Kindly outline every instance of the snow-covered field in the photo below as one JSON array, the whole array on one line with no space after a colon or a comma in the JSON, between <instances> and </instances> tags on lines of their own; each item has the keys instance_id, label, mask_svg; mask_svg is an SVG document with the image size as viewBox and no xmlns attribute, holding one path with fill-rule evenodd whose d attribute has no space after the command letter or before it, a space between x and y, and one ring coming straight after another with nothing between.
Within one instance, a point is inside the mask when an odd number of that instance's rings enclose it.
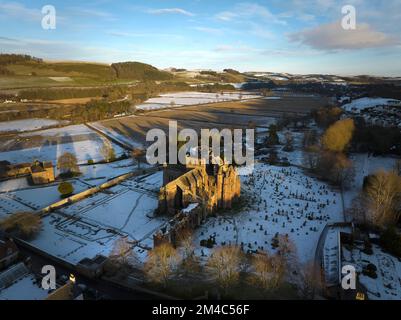
<instances>
[{"instance_id":1,"label":"snow-covered field","mask_svg":"<svg viewBox=\"0 0 401 320\"><path fill-rule=\"evenodd\" d=\"M102 122L95 122L90 124L92 126L103 133L114 138L116 140L125 145L135 148L143 149L143 144L138 141L135 141L133 137L130 137L123 134L121 134L115 130L111 128L105 127L107 126L102 125ZM135 118L135 116L130 116L130 118ZM107 124L107 120L103 122Z\"/></svg>"},{"instance_id":2,"label":"snow-covered field","mask_svg":"<svg viewBox=\"0 0 401 320\"><path fill-rule=\"evenodd\" d=\"M58 183L53 184L40 187L29 187L13 191L0 193L0 220L10 214L20 211L32 211L41 209L60 200L60 194L58 190ZM72 180L71 182L74 188L74 192L77 193L88 189L90 186L78 180Z\"/></svg>"},{"instance_id":3,"label":"snow-covered field","mask_svg":"<svg viewBox=\"0 0 401 320\"><path fill-rule=\"evenodd\" d=\"M163 94L156 98L152 98L144 102L143 104L136 106L136 109L141 110L155 110L167 108L177 107L187 105L196 105L201 104L216 103L220 102L250 99L260 98L260 96L252 93L246 92L241 92L215 93L191 92L182 92L176 93Z\"/></svg>"},{"instance_id":4,"label":"snow-covered field","mask_svg":"<svg viewBox=\"0 0 401 320\"><path fill-rule=\"evenodd\" d=\"M366 97L364 98L357 99L349 103L342 106L342 107L345 111L352 112L356 112L358 113L363 110L369 108L386 105L394 106L399 105L400 107L401 101L393 99L381 98L372 98Z\"/></svg>"},{"instance_id":5,"label":"snow-covered field","mask_svg":"<svg viewBox=\"0 0 401 320\"><path fill-rule=\"evenodd\" d=\"M274 252L271 246L271 241L276 234L287 235L295 244L300 262L307 262L313 259L320 234L324 227L328 223L343 221L341 202L340 194L323 183L308 177L298 168L282 168L256 163L254 173L249 176L241 176L243 197L247 198L250 203L247 207L242 208L239 213L229 214L210 219L196 231L194 243L199 255L208 254L208 249L200 247L200 240L214 236L217 244L235 244L242 245L245 251L265 250L270 252Z\"/></svg>"},{"instance_id":6,"label":"snow-covered field","mask_svg":"<svg viewBox=\"0 0 401 320\"><path fill-rule=\"evenodd\" d=\"M32 162L38 159L42 161L52 161L55 165L59 156L66 152L70 152L76 155L79 164L84 164L90 159L97 161L101 161L105 158L100 151L106 142L106 139L84 125L74 125L72 126L44 130L28 133L24 133L9 143L4 151L0 153L1 160L7 160L11 163ZM11 148L12 144L16 143L20 140L32 138L34 136L39 136L42 142L38 146L21 148ZM112 144L115 152L116 156L122 155L125 151L117 145Z\"/></svg>"},{"instance_id":7,"label":"snow-covered field","mask_svg":"<svg viewBox=\"0 0 401 320\"><path fill-rule=\"evenodd\" d=\"M141 247L147 247L152 244L152 235L157 230L167 221L163 218L153 217L153 213L158 204L157 191L162 182L161 171L151 175L137 177L127 181L104 192L92 196L61 210L63 215L55 212L43 219L43 229L36 238L29 243L51 254L74 264L87 257L91 258L99 254L108 256L116 240L122 236L128 236L130 241L138 241L139 247L135 248L136 252L146 258L146 251Z\"/></svg>"},{"instance_id":8,"label":"snow-covered field","mask_svg":"<svg viewBox=\"0 0 401 320\"><path fill-rule=\"evenodd\" d=\"M58 125L60 122L56 120L47 119L43 119L33 118L34 119L29 119L10 121L0 122L0 133L11 132L13 132L18 131L16 132L31 131L41 129Z\"/></svg>"}]
</instances>

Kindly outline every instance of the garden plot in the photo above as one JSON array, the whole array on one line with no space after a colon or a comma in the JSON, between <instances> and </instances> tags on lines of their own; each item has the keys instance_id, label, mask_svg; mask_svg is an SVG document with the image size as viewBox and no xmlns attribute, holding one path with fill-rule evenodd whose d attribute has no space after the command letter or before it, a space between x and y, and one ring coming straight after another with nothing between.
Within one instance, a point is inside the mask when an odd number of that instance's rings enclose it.
<instances>
[{"instance_id":1,"label":"garden plot","mask_svg":"<svg viewBox=\"0 0 401 320\"><path fill-rule=\"evenodd\" d=\"M242 182L242 197L249 200L249 204L244 207L237 213L229 213L215 218L211 218L200 228L195 233L195 244L197 248L197 253L203 255L208 254L208 249L200 247L200 240L214 237L217 245L228 244L237 244L242 246L244 250L254 252L260 250L274 252L271 243L276 234L287 235L295 244L300 262L307 262L313 259L320 234L327 223L339 222L343 220L340 194L323 183L308 177L298 168L282 168L256 163L254 171L251 175L241 176Z\"/></svg>"},{"instance_id":2,"label":"garden plot","mask_svg":"<svg viewBox=\"0 0 401 320\"><path fill-rule=\"evenodd\" d=\"M16 212L32 211L35 210L31 207L27 205L17 201L12 198L11 198L6 194L0 194L0 220L7 217L7 216Z\"/></svg>"},{"instance_id":3,"label":"garden plot","mask_svg":"<svg viewBox=\"0 0 401 320\"><path fill-rule=\"evenodd\" d=\"M126 187L118 186L108 190L107 194L103 193L99 193L95 195L70 206L64 210L65 213L83 218L95 224L111 227L121 232L129 235L136 240L141 240L148 236L160 227L164 220L154 219L152 214L158 205L157 197L147 192L142 192L131 190Z\"/></svg>"},{"instance_id":4,"label":"garden plot","mask_svg":"<svg viewBox=\"0 0 401 320\"><path fill-rule=\"evenodd\" d=\"M359 246L355 247L350 251L343 247L343 264L350 264L355 266L356 270L359 274L359 280L362 285L364 285L367 290L368 298L372 300L401 300L401 261L395 257L383 252L377 245L373 245L373 255L368 255L363 252L363 245ZM377 269L376 273L377 277L376 280L361 273L363 269L369 264L373 264Z\"/></svg>"},{"instance_id":5,"label":"garden plot","mask_svg":"<svg viewBox=\"0 0 401 320\"><path fill-rule=\"evenodd\" d=\"M108 256L114 244L118 237L114 230L96 225L92 223L82 220L71 219L57 213L53 213L42 219L42 229L35 239L30 241L31 245L45 252L68 262L74 265L85 258L92 258L99 254Z\"/></svg>"},{"instance_id":6,"label":"garden plot","mask_svg":"<svg viewBox=\"0 0 401 320\"><path fill-rule=\"evenodd\" d=\"M118 185L64 208L62 214L55 212L43 219L43 227L38 237L31 241L31 244L48 253L75 264L85 257L91 258L98 254L108 256L116 240L121 236L128 236L131 242L136 242L140 247L135 248L136 253L145 257L147 252L144 248L152 247L152 235L167 222L164 218L154 217L153 213L158 205L157 193L153 191L156 183L161 183L161 177L159 172L154 175L132 178L127 185Z\"/></svg>"},{"instance_id":7,"label":"garden plot","mask_svg":"<svg viewBox=\"0 0 401 320\"><path fill-rule=\"evenodd\" d=\"M120 184L129 187L132 189L137 189L140 191L147 191L151 193L153 193L153 195L157 196L159 191L162 186L163 182L163 171L158 171L156 173L139 177L125 181Z\"/></svg>"},{"instance_id":8,"label":"garden plot","mask_svg":"<svg viewBox=\"0 0 401 320\"><path fill-rule=\"evenodd\" d=\"M16 137L10 142L5 145L1 148L0 157L3 160L7 160L12 163L31 162L38 159L45 161L51 161L55 164L59 156L66 152L72 153L76 155L79 164L87 163L88 160L100 161L104 159L101 151L106 142L105 138L83 125L75 125L66 127L37 131L34 133L25 133ZM113 145L117 157L121 155L125 152L120 146Z\"/></svg>"}]
</instances>

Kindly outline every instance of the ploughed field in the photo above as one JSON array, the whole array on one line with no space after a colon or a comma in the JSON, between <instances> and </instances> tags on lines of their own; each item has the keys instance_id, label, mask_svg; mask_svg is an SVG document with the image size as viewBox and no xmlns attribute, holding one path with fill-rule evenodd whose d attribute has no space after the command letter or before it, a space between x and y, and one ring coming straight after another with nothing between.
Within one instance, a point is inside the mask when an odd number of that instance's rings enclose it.
<instances>
[{"instance_id":1,"label":"ploughed field","mask_svg":"<svg viewBox=\"0 0 401 320\"><path fill-rule=\"evenodd\" d=\"M98 129L106 133L124 141L135 145L145 143L146 133L151 129L156 128L164 130L167 134L170 120L176 120L178 124L178 129L187 128L191 128L195 130L217 128L217 129L228 128L248 128L251 122L256 126L266 128L276 120L286 115L291 116L295 115L302 116L306 115L311 111L320 107L327 105L328 99L318 96L302 95L286 96L280 96L246 100L197 105L178 107L167 109L152 111L136 116L131 116L108 120L101 121L94 124Z\"/></svg>"}]
</instances>

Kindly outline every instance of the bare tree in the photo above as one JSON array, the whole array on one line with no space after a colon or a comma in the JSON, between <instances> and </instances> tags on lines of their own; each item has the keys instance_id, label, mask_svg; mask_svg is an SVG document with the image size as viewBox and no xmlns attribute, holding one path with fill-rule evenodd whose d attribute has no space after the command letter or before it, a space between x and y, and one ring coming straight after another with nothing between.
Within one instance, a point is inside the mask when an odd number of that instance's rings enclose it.
<instances>
[{"instance_id":1,"label":"bare tree","mask_svg":"<svg viewBox=\"0 0 401 320\"><path fill-rule=\"evenodd\" d=\"M293 136L290 131L287 131L285 134L285 144L284 151L290 152L294 150L293 143Z\"/></svg>"},{"instance_id":2,"label":"bare tree","mask_svg":"<svg viewBox=\"0 0 401 320\"><path fill-rule=\"evenodd\" d=\"M138 165L138 169L140 169L140 165L141 161L145 154L145 152L144 150L135 148L131 153L132 158L136 161Z\"/></svg>"},{"instance_id":3,"label":"bare tree","mask_svg":"<svg viewBox=\"0 0 401 320\"><path fill-rule=\"evenodd\" d=\"M294 243L289 237L288 235L284 235L280 234L277 238L278 240L278 244L277 251L279 255L283 257L289 262L293 262L294 258L295 260L297 256L297 251L296 247Z\"/></svg>"},{"instance_id":4,"label":"bare tree","mask_svg":"<svg viewBox=\"0 0 401 320\"><path fill-rule=\"evenodd\" d=\"M400 177L401 175L401 159L398 159L396 162L394 169L397 175L398 174Z\"/></svg>"},{"instance_id":5,"label":"bare tree","mask_svg":"<svg viewBox=\"0 0 401 320\"><path fill-rule=\"evenodd\" d=\"M120 265L132 265L135 259L135 255L133 251L133 246L129 242L128 238L126 237L119 237L115 242L112 250L109 257Z\"/></svg>"},{"instance_id":6,"label":"bare tree","mask_svg":"<svg viewBox=\"0 0 401 320\"><path fill-rule=\"evenodd\" d=\"M115 152L111 142L106 139L104 139L104 141L103 145L100 150L100 152L102 155L105 161L108 162L114 161L116 158Z\"/></svg>"},{"instance_id":7,"label":"bare tree","mask_svg":"<svg viewBox=\"0 0 401 320\"><path fill-rule=\"evenodd\" d=\"M281 256L277 255L271 256L264 252L256 254L252 259L252 263L251 264L253 271L251 274L251 282L265 290L274 289L278 288L283 281L284 273L284 262Z\"/></svg>"},{"instance_id":8,"label":"bare tree","mask_svg":"<svg viewBox=\"0 0 401 320\"><path fill-rule=\"evenodd\" d=\"M181 258L176 249L169 243L164 243L152 249L149 253L147 261L146 261L144 270L148 278L152 282L161 284L166 288L169 280L171 279L177 270L181 260Z\"/></svg>"},{"instance_id":9,"label":"bare tree","mask_svg":"<svg viewBox=\"0 0 401 320\"><path fill-rule=\"evenodd\" d=\"M42 224L40 215L30 212L17 212L0 221L0 230L11 234L16 237L20 237L24 239L30 239L34 237L40 230Z\"/></svg>"},{"instance_id":10,"label":"bare tree","mask_svg":"<svg viewBox=\"0 0 401 320\"><path fill-rule=\"evenodd\" d=\"M62 173L79 173L80 171L77 162L78 162L76 157L73 153L66 152L59 156L57 162L57 167L60 171Z\"/></svg>"},{"instance_id":11,"label":"bare tree","mask_svg":"<svg viewBox=\"0 0 401 320\"><path fill-rule=\"evenodd\" d=\"M317 147L311 147L309 150L305 151L303 151L303 166L311 170L315 170L317 168L319 161L319 151Z\"/></svg>"},{"instance_id":12,"label":"bare tree","mask_svg":"<svg viewBox=\"0 0 401 320\"><path fill-rule=\"evenodd\" d=\"M365 192L369 201L368 202L368 218L369 222L376 226L385 227L394 224L399 220L401 213L401 177L393 172L380 171L372 176L370 176L365 187Z\"/></svg>"},{"instance_id":13,"label":"bare tree","mask_svg":"<svg viewBox=\"0 0 401 320\"><path fill-rule=\"evenodd\" d=\"M318 135L316 130L308 130L307 132L306 130L303 136L303 146L306 150L307 149L312 146L316 146L318 143Z\"/></svg>"},{"instance_id":14,"label":"bare tree","mask_svg":"<svg viewBox=\"0 0 401 320\"><path fill-rule=\"evenodd\" d=\"M214 249L207 263L207 269L212 278L218 283L221 288L225 291L230 287L238 283L241 269L241 264L242 256L240 248L236 246L224 246Z\"/></svg>"},{"instance_id":15,"label":"bare tree","mask_svg":"<svg viewBox=\"0 0 401 320\"><path fill-rule=\"evenodd\" d=\"M299 294L302 299L308 300L313 299L315 295L322 287L321 272L321 268L312 261L305 264L301 267L299 271L298 286Z\"/></svg>"},{"instance_id":16,"label":"bare tree","mask_svg":"<svg viewBox=\"0 0 401 320\"><path fill-rule=\"evenodd\" d=\"M178 240L178 244L180 252L182 256L182 262L179 270L183 272L185 278L189 278L191 276L197 275L201 270L201 266L197 257L194 253L195 249L193 242L193 231L189 228L185 228L179 232Z\"/></svg>"}]
</instances>

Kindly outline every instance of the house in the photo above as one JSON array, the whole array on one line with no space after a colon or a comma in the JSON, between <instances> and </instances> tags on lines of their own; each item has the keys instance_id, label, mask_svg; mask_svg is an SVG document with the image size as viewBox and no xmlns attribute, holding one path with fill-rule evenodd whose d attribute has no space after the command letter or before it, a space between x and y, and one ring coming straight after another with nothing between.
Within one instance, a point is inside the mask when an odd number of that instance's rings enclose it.
<instances>
[{"instance_id":1,"label":"house","mask_svg":"<svg viewBox=\"0 0 401 320\"><path fill-rule=\"evenodd\" d=\"M31 169L31 176L33 184L43 184L50 183L55 181L55 178L53 166L51 162L44 162L36 161L32 164Z\"/></svg>"},{"instance_id":2,"label":"house","mask_svg":"<svg viewBox=\"0 0 401 320\"><path fill-rule=\"evenodd\" d=\"M17 260L19 251L18 250L17 246L15 244L12 240L6 240L4 241L0 240L0 270L7 268L8 266L12 264Z\"/></svg>"},{"instance_id":3,"label":"house","mask_svg":"<svg viewBox=\"0 0 401 320\"><path fill-rule=\"evenodd\" d=\"M0 178L5 179L11 178L15 178L19 176L22 176L27 175L31 173L31 164L29 163L22 163L13 165L11 164L7 161L1 161L0 164Z\"/></svg>"},{"instance_id":4,"label":"house","mask_svg":"<svg viewBox=\"0 0 401 320\"><path fill-rule=\"evenodd\" d=\"M37 160L33 163L27 163L11 164L7 161L0 161L0 179L7 179L30 175L32 180L33 184L44 184L54 182L55 178L53 166L51 162L41 162Z\"/></svg>"}]
</instances>

